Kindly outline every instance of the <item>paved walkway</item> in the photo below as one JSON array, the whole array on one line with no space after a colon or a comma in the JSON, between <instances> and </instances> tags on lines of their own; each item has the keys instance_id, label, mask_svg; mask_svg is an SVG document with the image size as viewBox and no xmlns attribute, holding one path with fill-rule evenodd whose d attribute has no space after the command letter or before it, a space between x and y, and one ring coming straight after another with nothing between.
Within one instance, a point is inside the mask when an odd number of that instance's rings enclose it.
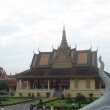
<instances>
[{"instance_id":1,"label":"paved walkway","mask_svg":"<svg viewBox=\"0 0 110 110\"><path fill-rule=\"evenodd\" d=\"M30 102L14 105L5 107L4 108L3 110L31 110L29 108L31 103L35 102L38 103L40 101L38 100ZM50 98L44 98L41 100L45 101L50 100ZM1 108L0 110L2 110Z\"/></svg>"}]
</instances>

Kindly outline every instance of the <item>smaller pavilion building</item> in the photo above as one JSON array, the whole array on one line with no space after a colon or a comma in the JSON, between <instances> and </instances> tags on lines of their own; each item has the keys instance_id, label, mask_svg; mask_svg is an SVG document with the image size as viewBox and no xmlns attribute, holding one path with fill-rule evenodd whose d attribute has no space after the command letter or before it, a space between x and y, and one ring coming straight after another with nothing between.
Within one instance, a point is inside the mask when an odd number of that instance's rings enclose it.
<instances>
[{"instance_id":1,"label":"smaller pavilion building","mask_svg":"<svg viewBox=\"0 0 110 110\"><path fill-rule=\"evenodd\" d=\"M16 86L17 82L15 77L14 79L12 75L8 76L5 71L1 66L0 68L0 83L6 83L8 85L9 89L6 91L4 92L11 94L13 94L14 95L16 91ZM3 90L0 90L0 94L2 91Z\"/></svg>"}]
</instances>

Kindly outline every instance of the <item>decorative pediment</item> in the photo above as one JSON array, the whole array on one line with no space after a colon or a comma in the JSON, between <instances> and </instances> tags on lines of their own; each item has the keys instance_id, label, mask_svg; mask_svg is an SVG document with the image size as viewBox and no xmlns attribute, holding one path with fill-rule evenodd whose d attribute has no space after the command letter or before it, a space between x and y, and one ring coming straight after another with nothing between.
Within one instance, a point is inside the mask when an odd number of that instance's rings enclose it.
<instances>
[{"instance_id":1,"label":"decorative pediment","mask_svg":"<svg viewBox=\"0 0 110 110\"><path fill-rule=\"evenodd\" d=\"M72 61L70 57L66 52L65 50L61 48L62 49L59 49L58 53L57 53L52 62L52 67L57 68L66 68L67 67L68 68L73 66Z\"/></svg>"}]
</instances>

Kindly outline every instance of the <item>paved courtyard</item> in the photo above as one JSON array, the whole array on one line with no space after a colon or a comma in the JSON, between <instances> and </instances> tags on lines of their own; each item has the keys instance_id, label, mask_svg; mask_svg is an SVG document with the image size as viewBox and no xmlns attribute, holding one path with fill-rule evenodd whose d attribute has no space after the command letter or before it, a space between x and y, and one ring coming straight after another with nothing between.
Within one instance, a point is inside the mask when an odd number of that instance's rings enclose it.
<instances>
[{"instance_id":1,"label":"paved courtyard","mask_svg":"<svg viewBox=\"0 0 110 110\"><path fill-rule=\"evenodd\" d=\"M36 101L34 101L26 103L14 105L5 107L4 108L3 110L31 110L29 108L31 103L35 102L39 102L38 101L37 99ZM45 101L50 100L48 98L44 98L41 100ZM0 110L2 110L1 108Z\"/></svg>"}]
</instances>

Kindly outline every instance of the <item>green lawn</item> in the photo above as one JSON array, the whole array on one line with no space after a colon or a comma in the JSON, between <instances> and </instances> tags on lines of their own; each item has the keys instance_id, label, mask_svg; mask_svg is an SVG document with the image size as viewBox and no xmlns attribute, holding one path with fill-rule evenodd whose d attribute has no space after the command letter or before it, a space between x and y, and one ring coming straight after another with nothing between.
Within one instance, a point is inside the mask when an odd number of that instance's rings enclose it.
<instances>
[{"instance_id":1,"label":"green lawn","mask_svg":"<svg viewBox=\"0 0 110 110\"><path fill-rule=\"evenodd\" d=\"M5 98L5 100L1 99L0 101L0 103L1 101L0 106L5 106L12 105L25 102L32 101L34 99L28 98Z\"/></svg>"}]
</instances>

